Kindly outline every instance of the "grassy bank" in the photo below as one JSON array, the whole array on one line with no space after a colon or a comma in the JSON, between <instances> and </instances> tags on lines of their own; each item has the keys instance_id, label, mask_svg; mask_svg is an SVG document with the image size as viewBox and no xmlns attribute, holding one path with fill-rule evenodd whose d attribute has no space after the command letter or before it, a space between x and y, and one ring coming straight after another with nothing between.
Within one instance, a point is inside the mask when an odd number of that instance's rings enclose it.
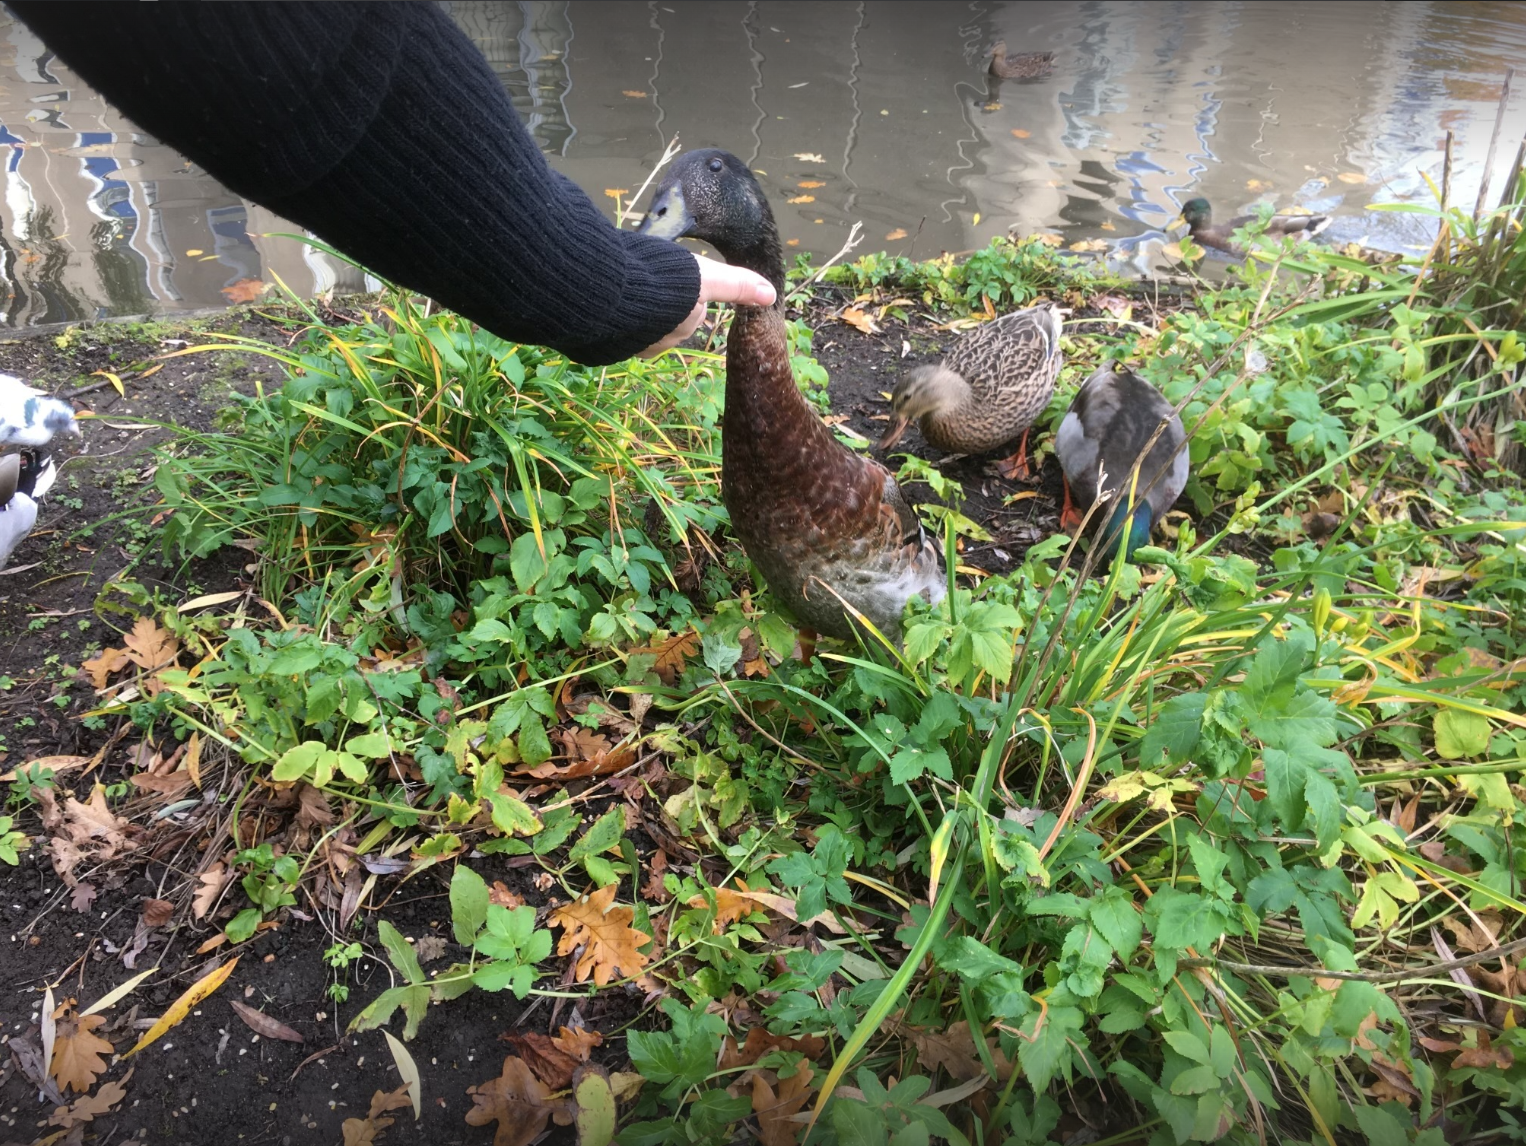
<instances>
[{"instance_id":1,"label":"grassy bank","mask_svg":"<svg viewBox=\"0 0 1526 1146\"><path fill-rule=\"evenodd\" d=\"M797 376L826 406L825 343L881 336L920 356L984 315L1048 296L1075 306L1051 430L1081 379L1108 357L1128 361L1183 408L1194 476L1167 533L1129 565L1091 574L1085 550L1060 534L1011 551L1008 573L961 557L957 591L909 620L904 650L826 645L808 662L728 534L718 491L723 322L704 347L594 371L393 294L352 323L310 312L290 343L238 337L173 351L183 359L256 352L286 378L238 401L219 429L182 430L158 454L155 516L170 554L189 563L235 547L254 561L248 585L186 601L152 593L82 668L100 694L91 717L150 745L105 791L39 767L13 787L12 811L69 883L99 864L140 860L178 801L182 851L157 896L211 959L323 924L333 1005L353 1038L383 1026L407 1042L482 1006L537 1015L498 1072L498 1051L473 1075L467 1123L525 1143L555 1119L592 1145L680 1142L890 1142L1199 1141L1418 1142L1518 1140L1526 1090L1516 972L1526 861L1514 846L1526 730L1519 607L1526 508L1519 481L1519 309L1526 259L1515 206L1479 223L1451 213L1435 252L1412 268L1289 245L1170 305L1038 239L994 245L960 264L869 257L828 271L793 324ZM912 456L903 465L950 552L972 554L1000 526L950 474ZM387 906L394 896L434 898L438 933L402 932ZM986 482L981 506L1023 506L1043 494ZM110 830L75 834L68 787ZM381 1095L360 1123L395 1136Z\"/></svg>"}]
</instances>

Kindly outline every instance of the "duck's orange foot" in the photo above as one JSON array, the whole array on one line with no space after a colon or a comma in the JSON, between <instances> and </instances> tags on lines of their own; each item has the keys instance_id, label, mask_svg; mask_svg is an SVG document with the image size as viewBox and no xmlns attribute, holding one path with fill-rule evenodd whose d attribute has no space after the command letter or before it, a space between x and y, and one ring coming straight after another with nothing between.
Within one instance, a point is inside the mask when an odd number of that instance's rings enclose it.
<instances>
[{"instance_id":1,"label":"duck's orange foot","mask_svg":"<svg viewBox=\"0 0 1526 1146\"><path fill-rule=\"evenodd\" d=\"M1031 481L1035 476L1027 456L1027 446L1028 432L1025 431L1015 454L1001 459L996 463L998 472L1004 479L1023 482Z\"/></svg>"},{"instance_id":2,"label":"duck's orange foot","mask_svg":"<svg viewBox=\"0 0 1526 1146\"><path fill-rule=\"evenodd\" d=\"M797 661L808 664L815 654L817 634L814 630L807 628L800 628L798 632L797 645L795 652Z\"/></svg>"}]
</instances>

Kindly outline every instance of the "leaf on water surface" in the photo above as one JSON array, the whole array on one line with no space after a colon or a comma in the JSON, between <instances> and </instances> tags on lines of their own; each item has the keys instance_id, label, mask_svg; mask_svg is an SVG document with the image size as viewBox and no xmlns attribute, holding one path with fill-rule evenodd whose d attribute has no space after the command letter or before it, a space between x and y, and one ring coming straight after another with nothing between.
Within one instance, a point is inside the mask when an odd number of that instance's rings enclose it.
<instances>
[{"instance_id":1,"label":"leaf on water surface","mask_svg":"<svg viewBox=\"0 0 1526 1146\"><path fill-rule=\"evenodd\" d=\"M825 186L825 182L818 180L808 180L799 180L797 184L799 188L808 190L817 189Z\"/></svg>"},{"instance_id":2,"label":"leaf on water surface","mask_svg":"<svg viewBox=\"0 0 1526 1146\"><path fill-rule=\"evenodd\" d=\"M634 917L634 908L612 906L618 884L612 884L553 911L548 921L550 925L562 928L564 933L557 947L557 955L566 956L581 946L574 973L576 981L584 982L592 975L596 986L605 986L619 971L626 977L633 977L642 971L649 959L637 950L650 941L651 936L634 930L630 925Z\"/></svg>"},{"instance_id":3,"label":"leaf on water surface","mask_svg":"<svg viewBox=\"0 0 1526 1146\"><path fill-rule=\"evenodd\" d=\"M826 161L822 155L814 153L794 153L792 158L803 162L816 163L825 163Z\"/></svg>"},{"instance_id":4,"label":"leaf on water surface","mask_svg":"<svg viewBox=\"0 0 1526 1146\"><path fill-rule=\"evenodd\" d=\"M1248 190L1255 191L1261 191L1269 188L1270 184L1266 181L1260 179L1252 178L1246 181L1246 186Z\"/></svg>"},{"instance_id":5,"label":"leaf on water surface","mask_svg":"<svg viewBox=\"0 0 1526 1146\"><path fill-rule=\"evenodd\" d=\"M261 297L273 285L257 278L245 278L219 290L231 304L238 304L252 302Z\"/></svg>"},{"instance_id":6,"label":"leaf on water surface","mask_svg":"<svg viewBox=\"0 0 1526 1146\"><path fill-rule=\"evenodd\" d=\"M1366 176L1357 172L1343 172L1338 174L1336 178L1341 182L1353 185L1364 184L1368 181Z\"/></svg>"},{"instance_id":7,"label":"leaf on water surface","mask_svg":"<svg viewBox=\"0 0 1526 1146\"><path fill-rule=\"evenodd\" d=\"M788 198L786 202L792 204L802 204L815 202L815 196L808 194L802 194L797 196Z\"/></svg>"},{"instance_id":8,"label":"leaf on water surface","mask_svg":"<svg viewBox=\"0 0 1526 1146\"><path fill-rule=\"evenodd\" d=\"M469 1126L482 1126L497 1121L493 1146L526 1146L546 1129L547 1122L554 1118L558 1125L569 1125L574 1118L568 1102L551 1100L551 1090L537 1078L523 1059L509 1055L504 1061L501 1076L467 1089L475 1105L464 1117Z\"/></svg>"},{"instance_id":9,"label":"leaf on water surface","mask_svg":"<svg viewBox=\"0 0 1526 1146\"><path fill-rule=\"evenodd\" d=\"M1031 132L1027 130L1018 128L1011 129L1012 136L1019 139L1025 139L1030 138Z\"/></svg>"},{"instance_id":10,"label":"leaf on water surface","mask_svg":"<svg viewBox=\"0 0 1526 1146\"><path fill-rule=\"evenodd\" d=\"M758 1120L760 1141L766 1146L795 1146L801 1132L805 1127L794 1119L814 1092L811 1082L815 1073L809 1065L802 1062L794 1075L787 1079L770 1081L773 1072L759 1072L752 1075L752 1109Z\"/></svg>"},{"instance_id":11,"label":"leaf on water surface","mask_svg":"<svg viewBox=\"0 0 1526 1146\"><path fill-rule=\"evenodd\" d=\"M908 232L903 228L897 227L885 236L886 241L897 241L908 237Z\"/></svg>"},{"instance_id":12,"label":"leaf on water surface","mask_svg":"<svg viewBox=\"0 0 1526 1146\"><path fill-rule=\"evenodd\" d=\"M629 98L642 99L647 98L648 94L646 91L629 90L625 90L621 93Z\"/></svg>"},{"instance_id":13,"label":"leaf on water surface","mask_svg":"<svg viewBox=\"0 0 1526 1146\"><path fill-rule=\"evenodd\" d=\"M255 1008L235 1000L230 1000L230 1004L243 1022L252 1030L264 1037L296 1043L305 1043L304 1037L292 1028Z\"/></svg>"},{"instance_id":14,"label":"leaf on water surface","mask_svg":"<svg viewBox=\"0 0 1526 1146\"><path fill-rule=\"evenodd\" d=\"M236 956L228 962L210 971L183 993L123 1057L129 1058L153 1043L184 1019L195 1005L218 989L237 965L240 957Z\"/></svg>"},{"instance_id":15,"label":"leaf on water surface","mask_svg":"<svg viewBox=\"0 0 1526 1146\"><path fill-rule=\"evenodd\" d=\"M346 1119L342 1126L343 1146L374 1146L381 1131L393 1125L394 1119L383 1117L385 1113L405 1107L411 1104L407 1085L390 1092L376 1091L373 1095L367 1117L363 1119L354 1118Z\"/></svg>"},{"instance_id":16,"label":"leaf on water surface","mask_svg":"<svg viewBox=\"0 0 1526 1146\"><path fill-rule=\"evenodd\" d=\"M56 1029L49 1073L61 1087L83 1093L89 1090L107 1066L104 1056L114 1053L114 1045L94 1032L108 1021L104 1015L75 1015L73 999L64 1002L52 1014Z\"/></svg>"}]
</instances>

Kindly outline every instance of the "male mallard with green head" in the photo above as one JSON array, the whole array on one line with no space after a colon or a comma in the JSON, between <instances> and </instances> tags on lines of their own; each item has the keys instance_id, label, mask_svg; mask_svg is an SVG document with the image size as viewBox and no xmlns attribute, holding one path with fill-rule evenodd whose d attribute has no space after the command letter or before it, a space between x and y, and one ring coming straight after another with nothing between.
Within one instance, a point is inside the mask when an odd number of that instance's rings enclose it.
<instances>
[{"instance_id":1,"label":"male mallard with green head","mask_svg":"<svg viewBox=\"0 0 1526 1146\"><path fill-rule=\"evenodd\" d=\"M1048 302L1001 316L959 339L940 364L917 367L897 383L892 395L893 422L878 447L889 448L916 421L929 444L952 454L980 454L1021 439L1018 451L998 464L1005 477L1028 477L1026 450L1028 431L1051 399L1062 363L1060 347L1061 320L1059 308Z\"/></svg>"},{"instance_id":2,"label":"male mallard with green head","mask_svg":"<svg viewBox=\"0 0 1526 1146\"><path fill-rule=\"evenodd\" d=\"M752 171L733 154L705 148L679 156L659 184L640 230L667 239L693 237L708 243L729 262L756 271L774 283L779 297L772 307L736 306L727 339L725 405L722 424L722 494L736 536L780 603L808 628L845 639L855 635L850 609L859 612L891 640L899 639L902 609L913 596L936 602L947 588L938 552L886 468L843 447L810 407L793 378L783 315L785 284L783 250L771 209Z\"/></svg>"},{"instance_id":3,"label":"male mallard with green head","mask_svg":"<svg viewBox=\"0 0 1526 1146\"><path fill-rule=\"evenodd\" d=\"M1188 478L1189 464L1184 427L1172 404L1153 386L1116 362L1107 362L1083 383L1056 433L1055 450L1065 478L1065 501L1060 524L1067 529L1081 525L1084 513L1097 501L1113 500L1112 510L1104 508L1093 519L1106 556L1116 550L1121 538L1126 556L1148 541L1153 525L1162 519L1180 495ZM1154 442L1141 462L1139 457L1153 436Z\"/></svg>"},{"instance_id":4,"label":"male mallard with green head","mask_svg":"<svg viewBox=\"0 0 1526 1146\"><path fill-rule=\"evenodd\" d=\"M1213 225L1211 206L1205 198L1198 197L1188 201L1183 207L1180 215L1167 226L1167 230L1181 223L1185 223L1193 240L1202 246L1210 247L1238 256L1243 256L1244 250L1233 242L1231 236L1235 230L1257 221L1257 215L1240 215L1223 224ZM1271 216L1265 226L1263 234L1275 238L1291 234L1310 239L1329 224L1330 216L1279 213Z\"/></svg>"}]
</instances>

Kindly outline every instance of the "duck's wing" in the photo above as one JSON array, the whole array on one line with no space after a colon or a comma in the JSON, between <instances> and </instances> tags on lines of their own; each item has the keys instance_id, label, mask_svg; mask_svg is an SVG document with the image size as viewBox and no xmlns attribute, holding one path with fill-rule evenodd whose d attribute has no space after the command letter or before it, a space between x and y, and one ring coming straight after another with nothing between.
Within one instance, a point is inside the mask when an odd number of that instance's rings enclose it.
<instances>
[{"instance_id":1,"label":"duck's wing","mask_svg":"<svg viewBox=\"0 0 1526 1146\"><path fill-rule=\"evenodd\" d=\"M1266 230L1269 235L1284 235L1301 234L1306 237L1311 237L1326 228L1332 220L1328 215L1276 214L1268 222Z\"/></svg>"},{"instance_id":2,"label":"duck's wing","mask_svg":"<svg viewBox=\"0 0 1526 1146\"><path fill-rule=\"evenodd\" d=\"M995 399L1016 393L1043 391L1043 402L1047 403L1060 367L1060 314L1052 304L1046 303L1000 316L960 339L945 359L945 364L965 378L976 394L983 398Z\"/></svg>"},{"instance_id":3,"label":"duck's wing","mask_svg":"<svg viewBox=\"0 0 1526 1146\"><path fill-rule=\"evenodd\" d=\"M1116 363L1108 362L1087 378L1078 391L1056 434L1055 451L1077 506L1083 509L1096 500L1103 470L1111 488L1115 477L1104 450L1111 427L1119 413L1118 375Z\"/></svg>"},{"instance_id":4,"label":"duck's wing","mask_svg":"<svg viewBox=\"0 0 1526 1146\"><path fill-rule=\"evenodd\" d=\"M3 569L14 551L35 526L38 510L37 503L25 494L17 492L0 509L0 569Z\"/></svg>"},{"instance_id":5,"label":"duck's wing","mask_svg":"<svg viewBox=\"0 0 1526 1146\"><path fill-rule=\"evenodd\" d=\"M1154 386L1131 371L1114 365L1092 396L1089 414L1083 414L1088 436L1095 448L1102 468L1106 471L1105 490L1109 492L1127 487L1138 461L1138 493L1150 505L1153 519L1158 520L1175 503L1185 485L1189 468L1184 427L1172 404ZM1138 460L1148 444L1149 448L1142 462Z\"/></svg>"}]
</instances>

